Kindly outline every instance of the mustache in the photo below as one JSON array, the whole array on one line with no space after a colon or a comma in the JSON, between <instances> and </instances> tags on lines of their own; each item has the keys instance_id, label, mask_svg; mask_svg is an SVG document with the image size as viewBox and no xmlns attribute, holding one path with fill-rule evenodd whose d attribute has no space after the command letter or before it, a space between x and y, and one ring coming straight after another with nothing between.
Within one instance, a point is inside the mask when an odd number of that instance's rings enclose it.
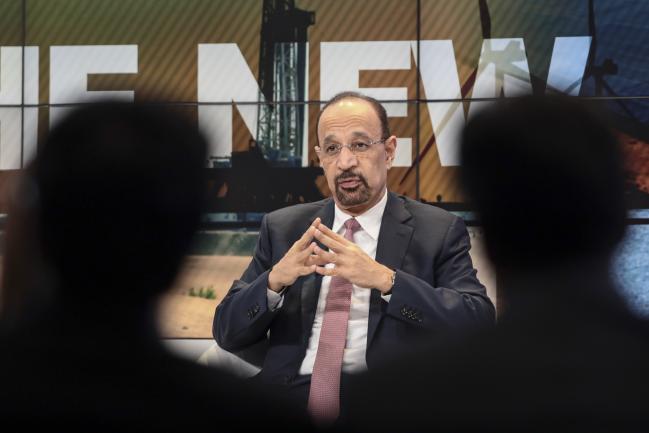
<instances>
[{"instance_id":1,"label":"mustache","mask_svg":"<svg viewBox=\"0 0 649 433\"><path fill-rule=\"evenodd\" d=\"M355 173L351 171L344 171L335 177L335 183L337 184L351 178L358 178L358 179L365 187L369 187L367 181L363 175L359 173Z\"/></svg>"}]
</instances>

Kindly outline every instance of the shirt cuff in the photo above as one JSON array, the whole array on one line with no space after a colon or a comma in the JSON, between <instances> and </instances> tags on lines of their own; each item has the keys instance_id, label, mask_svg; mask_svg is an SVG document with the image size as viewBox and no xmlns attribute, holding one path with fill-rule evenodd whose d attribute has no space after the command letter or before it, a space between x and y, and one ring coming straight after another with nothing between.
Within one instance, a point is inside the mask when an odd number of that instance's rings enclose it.
<instances>
[{"instance_id":1,"label":"shirt cuff","mask_svg":"<svg viewBox=\"0 0 649 433\"><path fill-rule=\"evenodd\" d=\"M283 290L279 293L267 288L267 299L268 307L272 312L282 307L284 298L283 294Z\"/></svg>"}]
</instances>

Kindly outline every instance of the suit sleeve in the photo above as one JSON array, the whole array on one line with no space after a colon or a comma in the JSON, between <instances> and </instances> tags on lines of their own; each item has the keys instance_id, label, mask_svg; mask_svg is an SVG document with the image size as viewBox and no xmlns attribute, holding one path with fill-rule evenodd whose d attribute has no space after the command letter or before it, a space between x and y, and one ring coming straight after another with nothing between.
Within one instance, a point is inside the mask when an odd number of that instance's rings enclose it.
<instances>
[{"instance_id":1,"label":"suit sleeve","mask_svg":"<svg viewBox=\"0 0 649 433\"><path fill-rule=\"evenodd\" d=\"M228 293L216 310L213 325L213 336L221 348L230 351L236 351L241 350L266 338L268 330L278 310L273 311L269 308L267 298L268 276L272 267L272 253L267 214L262 221L258 242L251 262L239 280L235 280Z\"/></svg>"},{"instance_id":2,"label":"suit sleeve","mask_svg":"<svg viewBox=\"0 0 649 433\"><path fill-rule=\"evenodd\" d=\"M391 298L386 310L387 314L419 328L437 330L441 328L451 328L491 325L495 322L495 308L487 296L485 287L479 282L469 254L470 240L468 232L462 219L455 217L449 227L444 240L442 249L433 265L436 287L417 277L401 270L397 270Z\"/></svg>"}]
</instances>

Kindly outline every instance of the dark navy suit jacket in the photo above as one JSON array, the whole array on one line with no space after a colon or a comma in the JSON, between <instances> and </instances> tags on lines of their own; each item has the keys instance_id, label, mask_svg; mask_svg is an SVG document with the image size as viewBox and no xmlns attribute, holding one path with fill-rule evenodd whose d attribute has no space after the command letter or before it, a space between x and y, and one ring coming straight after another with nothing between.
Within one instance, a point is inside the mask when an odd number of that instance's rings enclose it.
<instances>
[{"instance_id":1,"label":"dark navy suit jacket","mask_svg":"<svg viewBox=\"0 0 649 433\"><path fill-rule=\"evenodd\" d=\"M464 222L459 218L443 210L390 192L382 220L377 247L376 261L396 270L396 277L389 303L382 299L378 290L371 290L366 361L370 371L384 353L395 353L399 345L412 343L414 338L428 337L429 342L437 334L468 326L492 326L495 316L494 307L478 279L469 254L470 240ZM330 198L318 202L293 206L267 214L262 221L258 243L252 261L240 279L234 282L228 294L217 308L212 332L219 346L231 352L241 351L268 339L268 348L264 358L261 379L269 383L287 384L297 375L306 351L314 319L322 277L316 274L300 278L284 292L283 306L275 311L269 309L267 303L268 274L273 265L278 262L318 216L330 228L334 218L334 201Z\"/></svg>"}]
</instances>

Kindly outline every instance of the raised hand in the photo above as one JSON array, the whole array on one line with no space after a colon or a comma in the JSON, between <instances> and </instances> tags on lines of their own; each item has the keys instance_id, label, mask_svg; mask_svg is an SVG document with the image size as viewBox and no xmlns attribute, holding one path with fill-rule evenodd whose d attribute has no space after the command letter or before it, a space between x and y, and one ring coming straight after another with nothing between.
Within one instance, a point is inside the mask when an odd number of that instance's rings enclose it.
<instances>
[{"instance_id":1,"label":"raised hand","mask_svg":"<svg viewBox=\"0 0 649 433\"><path fill-rule=\"evenodd\" d=\"M324 250L316 245L312 251L317 258L311 258L310 262L316 265L316 272L324 276L341 276L357 286L370 289L374 288L379 290L383 293L388 293L392 287L392 278L394 271L387 267L377 262L368 255L357 245L334 232L323 224L317 224L314 237L328 247L329 251ZM326 263L334 263L334 268L325 268Z\"/></svg>"},{"instance_id":2,"label":"raised hand","mask_svg":"<svg viewBox=\"0 0 649 433\"><path fill-rule=\"evenodd\" d=\"M291 285L301 276L308 275L316 271L316 264L311 262L311 257L316 246L315 242L312 242L316 226L320 225L320 217L316 219L300 238L291 247L278 263L274 265L269 275L268 280L269 289L277 292L281 291L283 287Z\"/></svg>"}]
</instances>

